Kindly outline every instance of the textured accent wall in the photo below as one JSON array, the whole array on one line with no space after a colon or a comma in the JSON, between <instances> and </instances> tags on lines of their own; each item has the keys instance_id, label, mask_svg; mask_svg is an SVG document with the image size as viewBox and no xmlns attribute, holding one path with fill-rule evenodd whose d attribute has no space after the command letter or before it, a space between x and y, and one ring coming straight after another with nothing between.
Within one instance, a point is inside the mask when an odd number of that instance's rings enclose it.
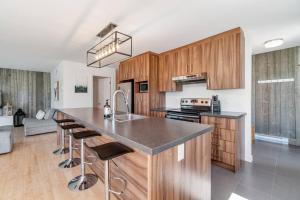
<instances>
[{"instance_id":1,"label":"textured accent wall","mask_svg":"<svg viewBox=\"0 0 300 200\"><path fill-rule=\"evenodd\" d=\"M10 69L0 68L0 91L2 91L2 103L10 102L13 106L14 113L20 107L26 114L26 116L31 117L35 116L37 111L40 109L45 110L49 109L51 105L51 88L50 73L40 72L27 71L23 70Z\"/></svg>"},{"instance_id":2,"label":"textured accent wall","mask_svg":"<svg viewBox=\"0 0 300 200\"><path fill-rule=\"evenodd\" d=\"M297 139L297 126L299 126L299 112L296 112L296 108L300 100L296 95L299 91L299 87L295 87L300 81L299 77L295 76L297 71L297 47L259 54L253 56L253 70L252 74L253 78L253 85L252 108L255 113L253 120L255 122L256 132L270 135L284 137L292 139ZM294 81L288 82L258 83L259 80L289 79L294 77Z\"/></svg>"}]
</instances>

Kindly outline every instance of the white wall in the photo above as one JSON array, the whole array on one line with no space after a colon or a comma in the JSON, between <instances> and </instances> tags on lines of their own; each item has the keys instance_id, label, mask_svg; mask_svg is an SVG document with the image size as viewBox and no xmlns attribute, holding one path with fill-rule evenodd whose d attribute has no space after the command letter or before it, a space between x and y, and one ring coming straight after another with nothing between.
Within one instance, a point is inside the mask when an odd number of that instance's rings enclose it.
<instances>
[{"instance_id":1,"label":"white wall","mask_svg":"<svg viewBox=\"0 0 300 200\"><path fill-rule=\"evenodd\" d=\"M110 77L112 83L115 83L115 69L108 67L101 68L96 68L86 67L86 63L81 63L64 60L51 72L51 82L52 86L51 99L51 104L53 108L68 108L89 107L93 107L93 76ZM88 89L88 93L75 93L74 89L75 83L87 83ZM53 88L54 82L58 80L60 81L60 97L59 101L54 101ZM115 89L115 84L110 84L112 85L111 90L111 94Z\"/></svg>"},{"instance_id":2,"label":"white wall","mask_svg":"<svg viewBox=\"0 0 300 200\"><path fill-rule=\"evenodd\" d=\"M210 97L210 99L212 95L218 95L221 102L222 111L230 111L243 112L247 113L245 120L245 132L242 138L243 142L242 147L243 145L242 151L243 159L249 162L252 162L251 134L251 97L252 67L252 55L251 49L249 44L249 40L246 40L245 60L245 89L223 90L207 90L206 83L199 84L183 85L183 92L168 92L166 95L166 107L179 107L180 98L189 97Z\"/></svg>"},{"instance_id":3,"label":"white wall","mask_svg":"<svg viewBox=\"0 0 300 200\"><path fill-rule=\"evenodd\" d=\"M55 69L51 71L51 107L54 108L62 108L63 106L63 94L62 96L63 90L63 86L64 82L63 75L63 67L60 62L60 64L54 68ZM59 101L54 100L54 85L56 81L59 81Z\"/></svg>"}]
</instances>

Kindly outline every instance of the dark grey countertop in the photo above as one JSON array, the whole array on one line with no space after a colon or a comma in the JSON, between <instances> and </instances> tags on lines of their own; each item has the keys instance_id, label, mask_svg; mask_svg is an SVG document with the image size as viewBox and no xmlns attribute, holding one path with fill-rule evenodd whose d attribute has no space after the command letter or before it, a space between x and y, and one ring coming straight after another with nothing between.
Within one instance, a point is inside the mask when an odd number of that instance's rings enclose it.
<instances>
[{"instance_id":1,"label":"dark grey countertop","mask_svg":"<svg viewBox=\"0 0 300 200\"><path fill-rule=\"evenodd\" d=\"M158 112L167 112L169 110L173 110L177 108L162 107L159 108L154 108L149 110L151 111Z\"/></svg>"},{"instance_id":2,"label":"dark grey countertop","mask_svg":"<svg viewBox=\"0 0 300 200\"><path fill-rule=\"evenodd\" d=\"M229 118L236 119L242 117L246 115L246 113L240 112L223 111L219 112L213 112L215 113L209 112L204 112L200 113L201 116L205 116L218 117ZM175 109L179 109L177 108L161 107L159 108L155 108L150 110L152 111L159 112L165 112L170 111Z\"/></svg>"},{"instance_id":3,"label":"dark grey countertop","mask_svg":"<svg viewBox=\"0 0 300 200\"><path fill-rule=\"evenodd\" d=\"M242 117L246 115L246 113L240 112L232 112L226 111L222 111L220 112L215 113L217 112L212 113L214 112L204 112L199 115L204 116L219 117L225 118L229 118L236 119Z\"/></svg>"},{"instance_id":4,"label":"dark grey countertop","mask_svg":"<svg viewBox=\"0 0 300 200\"><path fill-rule=\"evenodd\" d=\"M213 126L210 125L194 123L162 118L155 118L149 117L142 119L124 122L116 122L109 119L104 119L102 109L94 108L76 108L72 109L59 109L57 110L67 115L71 118L91 129L95 130L102 134L107 135L132 148L138 149L150 155L154 155L192 139L202 134L209 132L213 130Z\"/></svg>"}]
</instances>

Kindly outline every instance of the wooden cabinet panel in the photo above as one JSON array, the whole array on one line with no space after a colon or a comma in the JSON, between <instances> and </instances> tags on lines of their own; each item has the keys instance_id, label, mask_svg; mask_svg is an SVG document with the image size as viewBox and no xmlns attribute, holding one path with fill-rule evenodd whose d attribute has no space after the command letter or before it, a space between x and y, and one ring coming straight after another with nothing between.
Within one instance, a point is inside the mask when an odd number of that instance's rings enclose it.
<instances>
[{"instance_id":1,"label":"wooden cabinet panel","mask_svg":"<svg viewBox=\"0 0 300 200\"><path fill-rule=\"evenodd\" d=\"M165 118L166 113L165 112L161 112L151 111L150 114L151 117L164 118Z\"/></svg>"},{"instance_id":2,"label":"wooden cabinet panel","mask_svg":"<svg viewBox=\"0 0 300 200\"><path fill-rule=\"evenodd\" d=\"M177 65L176 60L177 52L174 51L163 54L162 53L159 57L159 74L158 72L159 80L159 91L161 92L174 91L178 91L182 90L182 86L177 84L173 81L172 82L172 77L174 73L174 66L176 66Z\"/></svg>"},{"instance_id":3,"label":"wooden cabinet panel","mask_svg":"<svg viewBox=\"0 0 300 200\"><path fill-rule=\"evenodd\" d=\"M236 132L231 130L225 129L220 129L219 133L220 133L219 135L220 139L228 141L235 142L236 138Z\"/></svg>"},{"instance_id":4,"label":"wooden cabinet panel","mask_svg":"<svg viewBox=\"0 0 300 200\"><path fill-rule=\"evenodd\" d=\"M173 76L179 76L188 75L189 73L189 67L190 63L189 58L189 49L187 46L186 48L182 48L177 51L174 52L175 56L176 64L175 62Z\"/></svg>"},{"instance_id":5,"label":"wooden cabinet panel","mask_svg":"<svg viewBox=\"0 0 300 200\"><path fill-rule=\"evenodd\" d=\"M244 61L243 57L244 51L243 39L242 33L240 29L236 29L220 34L211 38L211 47L209 67L207 68L208 76L208 89L229 89L244 88L244 77L243 73L244 65Z\"/></svg>"},{"instance_id":6,"label":"wooden cabinet panel","mask_svg":"<svg viewBox=\"0 0 300 200\"><path fill-rule=\"evenodd\" d=\"M222 162L223 162L228 165L234 166L235 164L235 158L234 154L229 153L225 152L221 153L223 154L222 157Z\"/></svg>"},{"instance_id":7,"label":"wooden cabinet panel","mask_svg":"<svg viewBox=\"0 0 300 200\"><path fill-rule=\"evenodd\" d=\"M138 56L135 60L135 76L134 78L136 82L147 81L149 80L149 54L145 54Z\"/></svg>"},{"instance_id":8,"label":"wooden cabinet panel","mask_svg":"<svg viewBox=\"0 0 300 200\"><path fill-rule=\"evenodd\" d=\"M240 142L242 130L240 129L242 123L244 123L244 117L237 119L222 118L216 117L211 117L205 116L201 118L201 123L207 124L211 124L215 126L214 130L211 135L212 139L212 159L214 163L222 167L229 169L233 171L237 171L240 166L240 150L241 152L240 146L241 140Z\"/></svg>"},{"instance_id":9,"label":"wooden cabinet panel","mask_svg":"<svg viewBox=\"0 0 300 200\"><path fill-rule=\"evenodd\" d=\"M132 79L133 75L134 74L130 74L133 72L131 65L132 65L132 62L128 62L130 61L123 63L120 64L119 69L119 80L122 81Z\"/></svg>"},{"instance_id":10,"label":"wooden cabinet panel","mask_svg":"<svg viewBox=\"0 0 300 200\"><path fill-rule=\"evenodd\" d=\"M148 116L150 115L149 98L149 94L147 93L136 93L135 96L135 100L134 98L135 104L134 103L135 108L134 113L140 115L144 115Z\"/></svg>"},{"instance_id":11,"label":"wooden cabinet panel","mask_svg":"<svg viewBox=\"0 0 300 200\"><path fill-rule=\"evenodd\" d=\"M207 72L207 64L205 63L209 62L209 53L206 52L210 52L210 42L207 41L209 40L205 40L191 45L189 49L191 50L189 51L190 57L190 62L188 70L189 75L190 74L200 74L206 72Z\"/></svg>"}]
</instances>

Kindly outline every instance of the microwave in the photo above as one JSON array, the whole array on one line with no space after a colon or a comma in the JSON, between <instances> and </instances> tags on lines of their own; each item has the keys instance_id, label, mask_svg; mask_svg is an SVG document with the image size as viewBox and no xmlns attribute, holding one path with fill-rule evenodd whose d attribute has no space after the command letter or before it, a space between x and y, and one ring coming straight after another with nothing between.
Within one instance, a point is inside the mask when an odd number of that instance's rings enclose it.
<instances>
[{"instance_id":1,"label":"microwave","mask_svg":"<svg viewBox=\"0 0 300 200\"><path fill-rule=\"evenodd\" d=\"M144 93L148 92L148 83L146 80L145 82L141 82L137 83L139 84L139 93Z\"/></svg>"}]
</instances>

